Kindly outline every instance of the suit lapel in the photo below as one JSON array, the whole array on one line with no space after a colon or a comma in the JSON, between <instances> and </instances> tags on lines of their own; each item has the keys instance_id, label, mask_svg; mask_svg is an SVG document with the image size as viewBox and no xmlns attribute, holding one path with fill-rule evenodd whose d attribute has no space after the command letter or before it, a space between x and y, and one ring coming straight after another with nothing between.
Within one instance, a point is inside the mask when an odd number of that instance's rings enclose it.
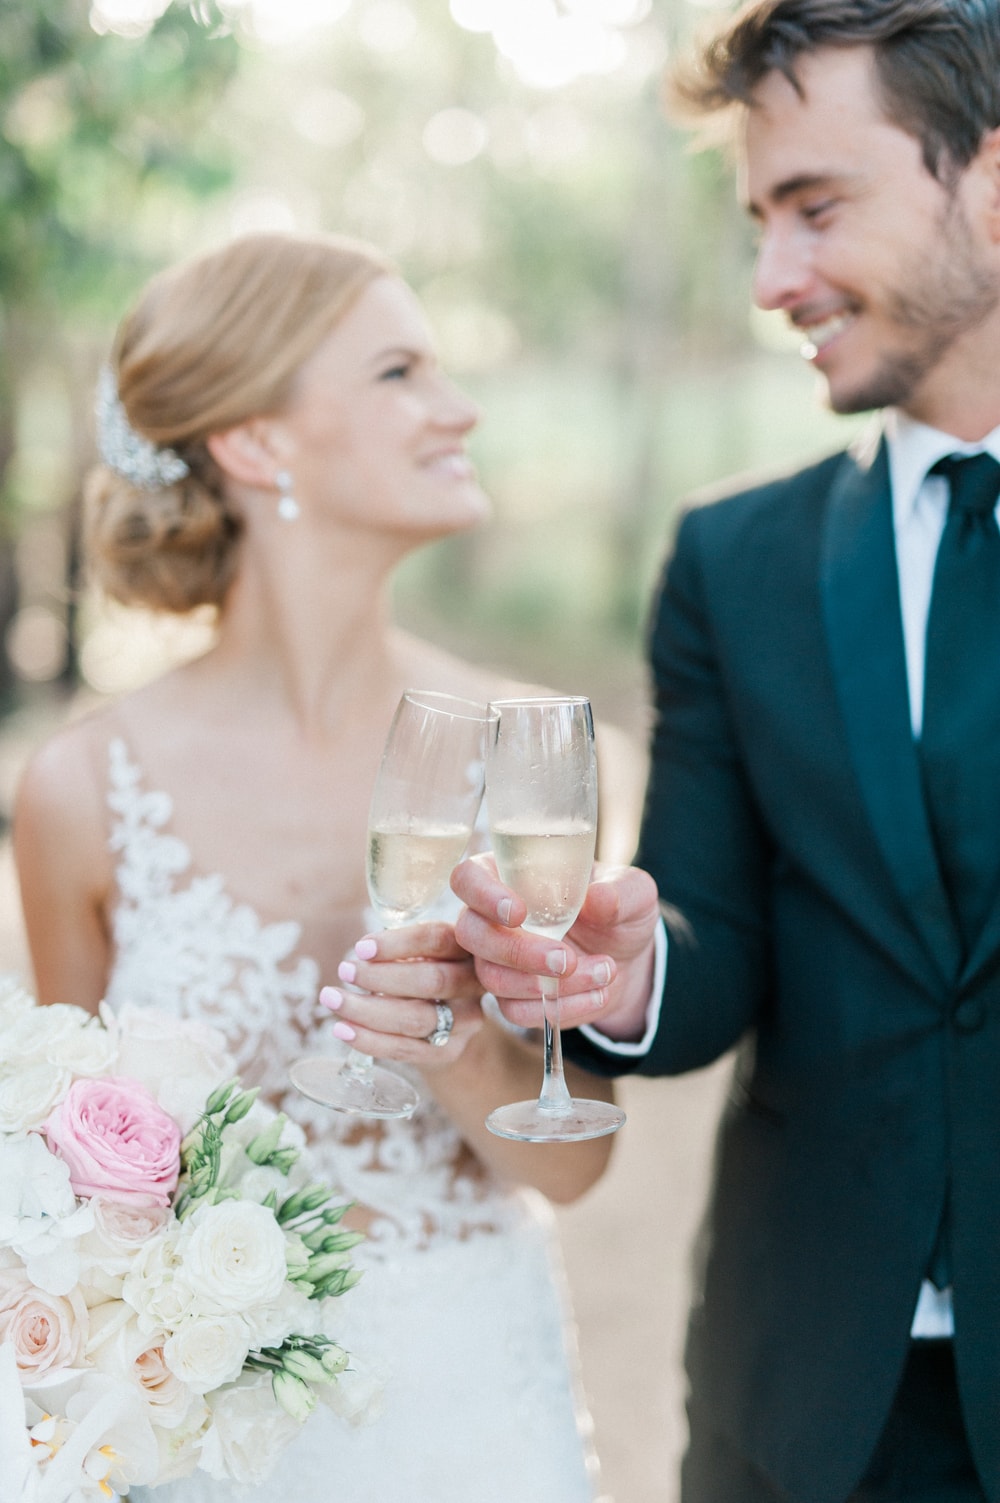
<instances>
[{"instance_id":1,"label":"suit lapel","mask_svg":"<svg viewBox=\"0 0 1000 1503\"><path fill-rule=\"evenodd\" d=\"M960 962L960 947L939 873L926 813L911 726L893 531L887 454L884 442L868 452L859 452L845 461L830 496L822 544L821 585L825 623L832 666L854 766L867 811L894 882L919 935L945 981L953 982Z\"/></svg>"}]
</instances>

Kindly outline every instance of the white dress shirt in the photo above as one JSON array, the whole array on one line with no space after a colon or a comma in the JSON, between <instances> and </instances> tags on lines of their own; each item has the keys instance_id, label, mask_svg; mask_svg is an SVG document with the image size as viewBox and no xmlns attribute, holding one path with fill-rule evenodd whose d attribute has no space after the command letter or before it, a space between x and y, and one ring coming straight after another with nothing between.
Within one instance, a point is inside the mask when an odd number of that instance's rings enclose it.
<instances>
[{"instance_id":1,"label":"white dress shirt","mask_svg":"<svg viewBox=\"0 0 1000 1503\"><path fill-rule=\"evenodd\" d=\"M928 470L945 455L988 452L1000 462L1000 426L978 443L970 445L918 422L894 408L882 416L887 443L892 495L894 531L911 721L914 738L919 739L922 726L926 631L935 563L948 509L948 483L943 476L928 476ZM662 920L656 933L656 966L643 1039L629 1043L610 1039L591 1025L580 1030L606 1052L633 1057L646 1055L656 1030L665 986L668 942ZM926 1279L921 1288L912 1326L913 1336L936 1337L954 1334L951 1290L939 1291ZM1000 500L995 513L1000 526Z\"/></svg>"}]
</instances>

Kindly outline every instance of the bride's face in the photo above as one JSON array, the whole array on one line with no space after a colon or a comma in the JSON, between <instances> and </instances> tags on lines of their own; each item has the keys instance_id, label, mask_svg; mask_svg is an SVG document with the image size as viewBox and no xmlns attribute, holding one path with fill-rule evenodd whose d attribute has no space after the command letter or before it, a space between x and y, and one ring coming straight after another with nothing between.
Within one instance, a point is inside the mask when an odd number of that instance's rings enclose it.
<instances>
[{"instance_id":1,"label":"bride's face","mask_svg":"<svg viewBox=\"0 0 1000 1503\"><path fill-rule=\"evenodd\" d=\"M289 446L288 463L296 496L318 517L325 515L352 526L425 538L471 527L486 516L490 508L465 449L465 440L479 418L475 405L457 390L439 368L421 305L412 290L395 276L382 275L371 282L298 373L281 420Z\"/></svg>"}]
</instances>

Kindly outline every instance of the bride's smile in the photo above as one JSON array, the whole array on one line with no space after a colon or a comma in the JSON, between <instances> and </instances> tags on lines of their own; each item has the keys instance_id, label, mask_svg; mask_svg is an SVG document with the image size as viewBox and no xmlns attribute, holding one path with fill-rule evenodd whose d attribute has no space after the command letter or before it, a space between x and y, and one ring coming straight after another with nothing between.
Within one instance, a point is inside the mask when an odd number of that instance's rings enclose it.
<instances>
[{"instance_id":1,"label":"bride's smile","mask_svg":"<svg viewBox=\"0 0 1000 1503\"><path fill-rule=\"evenodd\" d=\"M409 287L394 276L381 276L370 283L297 373L286 407L276 417L271 444L293 478L300 504L333 522L435 536L477 525L488 514L489 508L465 442L478 420L478 409L441 370L421 305Z\"/></svg>"}]
</instances>

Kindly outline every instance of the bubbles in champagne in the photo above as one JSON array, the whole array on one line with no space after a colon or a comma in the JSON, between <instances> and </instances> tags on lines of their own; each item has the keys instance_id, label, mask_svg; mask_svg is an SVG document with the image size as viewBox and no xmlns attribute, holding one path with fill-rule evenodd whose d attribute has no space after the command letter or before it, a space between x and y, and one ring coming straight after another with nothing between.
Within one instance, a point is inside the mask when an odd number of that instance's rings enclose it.
<instances>
[{"instance_id":1,"label":"bubbles in champagne","mask_svg":"<svg viewBox=\"0 0 1000 1503\"><path fill-rule=\"evenodd\" d=\"M372 826L368 838L367 878L370 897L384 923L391 927L409 923L420 917L446 889L452 870L463 855L469 836L468 826L461 824L424 823L412 821Z\"/></svg>"},{"instance_id":2,"label":"bubbles in champagne","mask_svg":"<svg viewBox=\"0 0 1000 1503\"><path fill-rule=\"evenodd\" d=\"M585 896L593 865L596 831L592 823L581 820L552 821L545 830L540 830L538 821L500 820L492 826L493 844L501 879L523 899L529 910L523 928L559 940L573 923Z\"/></svg>"}]
</instances>

